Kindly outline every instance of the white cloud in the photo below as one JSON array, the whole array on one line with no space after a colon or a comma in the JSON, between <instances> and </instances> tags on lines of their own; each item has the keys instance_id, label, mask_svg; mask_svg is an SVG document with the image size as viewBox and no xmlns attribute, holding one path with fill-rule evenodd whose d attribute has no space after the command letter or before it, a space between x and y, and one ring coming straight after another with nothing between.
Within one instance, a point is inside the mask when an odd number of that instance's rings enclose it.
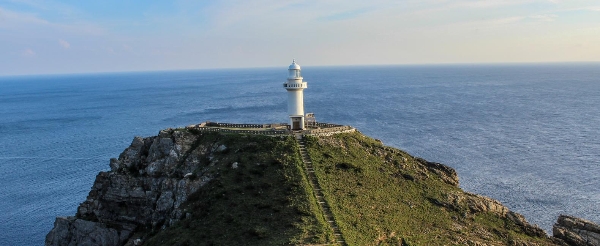
<instances>
[{"instance_id":1,"label":"white cloud","mask_svg":"<svg viewBox=\"0 0 600 246\"><path fill-rule=\"evenodd\" d=\"M70 43L62 39L58 39L60 40L58 41L61 46L66 49L69 49L70 47Z\"/></svg>"},{"instance_id":2,"label":"white cloud","mask_svg":"<svg viewBox=\"0 0 600 246\"><path fill-rule=\"evenodd\" d=\"M36 25L47 25L48 21L38 18L35 14L25 13L16 12L0 8L0 27L15 29L15 25L19 24Z\"/></svg>"},{"instance_id":3,"label":"white cloud","mask_svg":"<svg viewBox=\"0 0 600 246\"><path fill-rule=\"evenodd\" d=\"M496 19L492 20L487 23L494 24L508 24L518 22L524 19L524 17L516 16L512 17L511 17Z\"/></svg>"},{"instance_id":4,"label":"white cloud","mask_svg":"<svg viewBox=\"0 0 600 246\"><path fill-rule=\"evenodd\" d=\"M102 26L84 21L79 21L72 23L65 23L49 21L43 18L39 17L37 13L13 11L0 7L0 29L16 30L20 32L39 33L45 32L64 33L68 33L78 35L86 35L101 36L106 34L107 32Z\"/></svg>"},{"instance_id":5,"label":"white cloud","mask_svg":"<svg viewBox=\"0 0 600 246\"><path fill-rule=\"evenodd\" d=\"M246 60L253 60L252 66L271 66L290 57L300 58L305 64L320 65L459 62L537 60L534 51L561 59L555 51L557 44L586 43L597 48L598 32L590 30L598 24L592 11L600 11L597 0L568 1L560 0L408 0L404 1L378 0L365 1L347 0L316 1L302 0L283 1L271 0L246 1L228 0L205 4L178 4L175 10L148 8L139 16L111 18L90 18L82 4L76 4L72 7L55 6L47 1L29 0L15 0L44 5L10 10L9 6L0 6L0 49L11 51L17 56L33 56L50 69L57 58L51 54L61 54L70 49L70 41L78 51L64 58L70 69L81 71L94 70L136 70L226 67L248 66ZM25 71L42 69L25 65L21 70ZM582 60L600 53L590 51ZM75 61L88 59L94 56L94 63ZM512 52L516 47L528 52ZM572 20L578 10L582 15ZM0 66L0 71L9 70Z\"/></svg>"},{"instance_id":6,"label":"white cloud","mask_svg":"<svg viewBox=\"0 0 600 246\"><path fill-rule=\"evenodd\" d=\"M528 17L531 19L543 21L546 21L551 22L549 21L553 21L559 16L552 14L541 14L537 15L533 15Z\"/></svg>"},{"instance_id":7,"label":"white cloud","mask_svg":"<svg viewBox=\"0 0 600 246\"><path fill-rule=\"evenodd\" d=\"M595 11L600 12L600 6L596 6L594 7L587 7L586 9L590 11Z\"/></svg>"},{"instance_id":8,"label":"white cloud","mask_svg":"<svg viewBox=\"0 0 600 246\"><path fill-rule=\"evenodd\" d=\"M32 49L28 48L29 49L25 49L22 53L23 56L27 57L31 57L35 55L36 54Z\"/></svg>"}]
</instances>

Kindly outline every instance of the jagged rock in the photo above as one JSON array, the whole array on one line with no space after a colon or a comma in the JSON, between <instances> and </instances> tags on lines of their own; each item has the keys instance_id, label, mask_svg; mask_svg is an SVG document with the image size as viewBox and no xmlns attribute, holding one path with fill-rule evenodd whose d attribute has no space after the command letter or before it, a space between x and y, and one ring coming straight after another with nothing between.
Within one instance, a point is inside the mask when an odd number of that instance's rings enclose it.
<instances>
[{"instance_id":1,"label":"jagged rock","mask_svg":"<svg viewBox=\"0 0 600 246\"><path fill-rule=\"evenodd\" d=\"M487 197L466 192L464 193L448 193L446 201L440 201L439 203L449 208L456 209L462 207L468 207L470 213L488 212L496 214L501 216L505 216L510 210L507 208L498 201Z\"/></svg>"},{"instance_id":2,"label":"jagged rock","mask_svg":"<svg viewBox=\"0 0 600 246\"><path fill-rule=\"evenodd\" d=\"M127 239L131 233L131 231L124 230L118 231L115 229L107 227L106 224L78 219L74 217L58 217L54 223L54 227L47 236L45 243L47 245L66 245L70 246L75 245L100 245L107 246L123 244Z\"/></svg>"},{"instance_id":3,"label":"jagged rock","mask_svg":"<svg viewBox=\"0 0 600 246\"><path fill-rule=\"evenodd\" d=\"M162 174L162 170L168 169L174 166L177 162L178 154L173 147L174 147L173 139L166 137L159 137L154 140L149 150L149 154L146 160L148 164L145 171L150 175L158 175Z\"/></svg>"},{"instance_id":4,"label":"jagged rock","mask_svg":"<svg viewBox=\"0 0 600 246\"><path fill-rule=\"evenodd\" d=\"M111 171L119 171L117 170L121 167L121 163L117 160L119 159L113 158L110 159L110 163L109 165L111 169Z\"/></svg>"},{"instance_id":5,"label":"jagged rock","mask_svg":"<svg viewBox=\"0 0 600 246\"><path fill-rule=\"evenodd\" d=\"M219 145L216 150L216 151L221 152L225 151L227 148L225 145Z\"/></svg>"},{"instance_id":6,"label":"jagged rock","mask_svg":"<svg viewBox=\"0 0 600 246\"><path fill-rule=\"evenodd\" d=\"M457 172L452 168L448 166L439 163L427 161L421 158L416 158L417 161L424 165L427 169L440 176L440 177L445 183L458 187L459 183L459 178Z\"/></svg>"},{"instance_id":7,"label":"jagged rock","mask_svg":"<svg viewBox=\"0 0 600 246\"><path fill-rule=\"evenodd\" d=\"M579 246L600 246L600 225L594 223L586 220L570 216L564 215L560 215L553 227L553 236L557 238L561 239L570 245Z\"/></svg>"},{"instance_id":8,"label":"jagged rock","mask_svg":"<svg viewBox=\"0 0 600 246\"><path fill-rule=\"evenodd\" d=\"M211 146L196 146L194 150L190 150L197 138L194 134L170 130L162 130L158 136L145 138L135 137L130 146L121 153L118 159L110 159L111 172L99 172L86 200L78 208L76 217L58 217L52 230L47 236L46 245L124 245L133 230L140 228L158 228L175 223L184 217L186 213L179 208L188 198L193 193L213 178L208 174L197 177L192 171L197 169L201 164L200 160ZM192 153L190 158L184 159L186 152Z\"/></svg>"},{"instance_id":9,"label":"jagged rock","mask_svg":"<svg viewBox=\"0 0 600 246\"><path fill-rule=\"evenodd\" d=\"M461 193L448 193L445 201L440 201L436 199L429 199L435 204L455 210L459 210L464 207L468 208L468 214L485 213L492 213L511 221L521 228L524 233L530 236L547 238L546 233L539 226L529 224L523 216L510 210L498 201L487 197L462 191Z\"/></svg>"},{"instance_id":10,"label":"jagged rock","mask_svg":"<svg viewBox=\"0 0 600 246\"><path fill-rule=\"evenodd\" d=\"M541 237L547 237L546 233L540 228L536 225L532 225L528 223L524 217L522 215L515 212L509 211L506 215L506 217L517 225L520 226L524 233L530 236Z\"/></svg>"},{"instance_id":11,"label":"jagged rock","mask_svg":"<svg viewBox=\"0 0 600 246\"><path fill-rule=\"evenodd\" d=\"M110 163L111 171L116 172L122 169L131 169L139 165L142 160L145 159L145 155L147 155L149 145L153 142L154 137L147 138L135 137L134 138L130 146L123 151L120 155L118 159L114 158L111 158Z\"/></svg>"},{"instance_id":12,"label":"jagged rock","mask_svg":"<svg viewBox=\"0 0 600 246\"><path fill-rule=\"evenodd\" d=\"M136 136L133 140L130 146L119 156L120 162L126 166L126 167L130 167L139 163L142 150L145 144L144 143L144 139Z\"/></svg>"}]
</instances>

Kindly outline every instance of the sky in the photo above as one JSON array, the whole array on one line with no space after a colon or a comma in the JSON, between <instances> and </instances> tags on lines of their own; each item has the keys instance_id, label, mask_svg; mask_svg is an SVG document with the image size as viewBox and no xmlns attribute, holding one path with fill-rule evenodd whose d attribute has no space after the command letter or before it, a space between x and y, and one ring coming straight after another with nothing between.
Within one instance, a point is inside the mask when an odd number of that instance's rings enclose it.
<instances>
[{"instance_id":1,"label":"sky","mask_svg":"<svg viewBox=\"0 0 600 246\"><path fill-rule=\"evenodd\" d=\"M201 1L181 0L162 1L120 0L84 1L78 0L0 0L0 75L21 75L229 68L277 67L286 66L295 58L300 65L319 66L400 64L495 63L600 61L600 1L572 0L325 0L318 1L306 0Z\"/></svg>"}]
</instances>

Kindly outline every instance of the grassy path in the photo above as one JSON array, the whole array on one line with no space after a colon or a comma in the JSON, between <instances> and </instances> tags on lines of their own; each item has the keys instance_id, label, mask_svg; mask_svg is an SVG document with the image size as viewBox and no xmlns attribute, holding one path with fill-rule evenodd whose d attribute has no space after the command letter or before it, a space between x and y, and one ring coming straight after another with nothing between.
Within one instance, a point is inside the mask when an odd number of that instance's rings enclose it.
<instances>
[{"instance_id":1,"label":"grassy path","mask_svg":"<svg viewBox=\"0 0 600 246\"><path fill-rule=\"evenodd\" d=\"M330 225L333 230L334 235L336 243L343 245L347 245L338 227L334 217L327 202L324 198L321 188L319 184L316 176L314 170L311 160L307 152L305 143L304 138L300 137L296 137L299 143L301 156L306 168L307 176L312 187L313 191L316 196L319 205L324 214L325 219Z\"/></svg>"}]
</instances>

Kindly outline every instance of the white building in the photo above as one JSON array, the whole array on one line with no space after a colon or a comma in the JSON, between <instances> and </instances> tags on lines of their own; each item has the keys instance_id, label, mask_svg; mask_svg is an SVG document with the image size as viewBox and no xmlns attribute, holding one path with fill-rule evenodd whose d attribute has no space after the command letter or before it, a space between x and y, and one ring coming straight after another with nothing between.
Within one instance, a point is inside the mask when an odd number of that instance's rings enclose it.
<instances>
[{"instance_id":1,"label":"white building","mask_svg":"<svg viewBox=\"0 0 600 246\"><path fill-rule=\"evenodd\" d=\"M307 86L307 82L303 82L303 78L300 73L301 69L299 65L293 59L293 63L289 67L288 72L287 82L283 83L284 88L288 91L288 112L290 119L289 124L292 130L305 130L305 121L303 99L303 91Z\"/></svg>"}]
</instances>

